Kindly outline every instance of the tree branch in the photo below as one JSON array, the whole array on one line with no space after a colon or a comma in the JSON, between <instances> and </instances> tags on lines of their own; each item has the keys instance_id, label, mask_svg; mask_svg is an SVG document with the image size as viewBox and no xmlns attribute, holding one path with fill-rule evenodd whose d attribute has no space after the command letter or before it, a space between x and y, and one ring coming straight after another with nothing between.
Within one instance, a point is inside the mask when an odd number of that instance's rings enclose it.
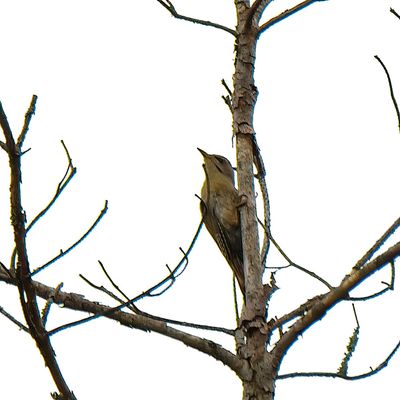
<instances>
[{"instance_id":1,"label":"tree branch","mask_svg":"<svg viewBox=\"0 0 400 400\"><path fill-rule=\"evenodd\" d=\"M258 30L259 35L265 31L269 28L277 23L298 12L312 4L318 1L328 1L326 0L304 0L303 2L291 8L286 10L277 16L272 18L268 21L260 26Z\"/></svg>"},{"instance_id":2,"label":"tree branch","mask_svg":"<svg viewBox=\"0 0 400 400\"><path fill-rule=\"evenodd\" d=\"M114 320L127 327L138 329L148 332L156 332L163 335L177 340L192 348L207 354L220 361L229 367L242 378L248 379L250 373L247 366L247 363L241 360L235 355L221 346L214 342L170 327L164 322L155 320L147 317L121 311L117 311L113 308L88 300L82 295L60 291L56 293L54 288L48 286L36 281L32 281L32 285L37 295L46 300L53 296L53 302L57 304L61 304L65 307L73 310L87 312L96 315L104 316L110 319ZM0 270L0 280L10 284L16 284L15 280L11 279L4 271Z\"/></svg>"},{"instance_id":3,"label":"tree branch","mask_svg":"<svg viewBox=\"0 0 400 400\"><path fill-rule=\"evenodd\" d=\"M400 131L400 111L396 100L390 75L385 65L379 57L380 56L375 55L374 58L378 60L384 70L385 73L387 78L391 97L393 105L394 105L398 121L398 127Z\"/></svg>"},{"instance_id":4,"label":"tree branch","mask_svg":"<svg viewBox=\"0 0 400 400\"><path fill-rule=\"evenodd\" d=\"M276 344L272 352L276 365L279 365L284 355L292 344L296 341L298 337L316 321L323 318L329 309L339 302L344 300L348 297L348 293L372 274L379 270L395 259L400 255L400 241L383 253L378 256L367 264L361 269L357 269L353 268L350 274L346 276L338 287L334 288L322 296L320 300L313 305L310 309L285 332Z\"/></svg>"},{"instance_id":5,"label":"tree branch","mask_svg":"<svg viewBox=\"0 0 400 400\"><path fill-rule=\"evenodd\" d=\"M384 361L375 368L366 373L352 376L344 375L339 373L311 372L298 372L278 375L277 379L284 379L300 377L321 377L338 378L351 381L356 380L363 379L371 376L377 373L387 366L391 359L395 354L400 347L400 340L392 351Z\"/></svg>"},{"instance_id":6,"label":"tree branch","mask_svg":"<svg viewBox=\"0 0 400 400\"><path fill-rule=\"evenodd\" d=\"M72 391L71 392L62 374L56 359L55 354L41 318L36 299L36 295L30 275L30 270L25 238L26 240L25 215L22 205L21 194L21 150L15 142L11 129L1 103L0 104L0 122L6 141L7 150L11 175L10 192L11 222L14 233L14 241L16 246L18 259L16 271L16 283L18 288L21 306L31 335L35 341L58 389L63 399L68 400L76 399ZM28 130L28 125L31 117L26 117L23 131L18 139L22 143ZM31 115L29 109L26 115ZM31 104L37 100L34 98Z\"/></svg>"},{"instance_id":7,"label":"tree branch","mask_svg":"<svg viewBox=\"0 0 400 400\"><path fill-rule=\"evenodd\" d=\"M390 12L396 16L396 17L400 19L400 15L392 8L390 8Z\"/></svg>"},{"instance_id":8,"label":"tree branch","mask_svg":"<svg viewBox=\"0 0 400 400\"><path fill-rule=\"evenodd\" d=\"M106 213L108 209L108 204L107 199L103 208L96 219L87 231L75 242L64 251L61 250L59 254L41 266L32 271L31 276L35 275L36 274L66 255L82 242L83 240L87 238L89 234L90 234Z\"/></svg>"},{"instance_id":9,"label":"tree branch","mask_svg":"<svg viewBox=\"0 0 400 400\"><path fill-rule=\"evenodd\" d=\"M192 328L219 332L234 336L234 330L229 329L221 327L193 323L171 319L158 316L142 311L134 304L130 304L128 307L134 312L138 314L155 320L160 321L174 325L177 325ZM88 284L95 289L103 292L122 304L124 304L124 301L107 289L102 286L96 285L80 274L80 277ZM104 273L112 285L123 297L126 301L130 301L129 297L124 293L114 281L105 268L103 264L99 260L99 263Z\"/></svg>"},{"instance_id":10,"label":"tree branch","mask_svg":"<svg viewBox=\"0 0 400 400\"><path fill-rule=\"evenodd\" d=\"M273 237L272 234L270 238L271 241L279 252L291 266L309 275L318 280L330 289L334 287L331 285L324 279L312 271L309 270L293 262L286 254Z\"/></svg>"},{"instance_id":11,"label":"tree branch","mask_svg":"<svg viewBox=\"0 0 400 400\"><path fill-rule=\"evenodd\" d=\"M25 119L23 127L17 141L17 147L21 152L23 144L23 143L27 134L29 127L30 122L35 112L36 106L37 96L33 94L32 99L30 105L25 115Z\"/></svg>"},{"instance_id":12,"label":"tree branch","mask_svg":"<svg viewBox=\"0 0 400 400\"><path fill-rule=\"evenodd\" d=\"M171 1L167 0L157 0L160 4L170 12L173 17L194 23L200 24L201 25L213 27L222 30L231 34L236 37L236 31L220 24L209 21L194 18L182 15L177 12L174 6Z\"/></svg>"},{"instance_id":13,"label":"tree branch","mask_svg":"<svg viewBox=\"0 0 400 400\"><path fill-rule=\"evenodd\" d=\"M55 203L58 198L70 182L76 173L76 168L73 166L72 161L67 148L63 140L61 140L62 145L66 153L68 160L68 164L67 169L64 175L60 181L57 187L56 191L54 195L50 201L33 219L26 227L26 235L30 231L35 224L46 214ZM10 271L14 272L15 270L16 247L15 246L11 256L10 267Z\"/></svg>"},{"instance_id":14,"label":"tree branch","mask_svg":"<svg viewBox=\"0 0 400 400\"><path fill-rule=\"evenodd\" d=\"M249 10L246 23L248 27L250 25L253 19L255 19L255 22L257 25L261 18L263 13L268 5L273 1L271 0L256 0L252 5Z\"/></svg>"},{"instance_id":15,"label":"tree branch","mask_svg":"<svg viewBox=\"0 0 400 400\"><path fill-rule=\"evenodd\" d=\"M6 311L5 311L3 307L0 306L0 313L2 314L12 322L16 325L19 326L17 327L27 333L30 333L28 328L23 324Z\"/></svg>"}]
</instances>

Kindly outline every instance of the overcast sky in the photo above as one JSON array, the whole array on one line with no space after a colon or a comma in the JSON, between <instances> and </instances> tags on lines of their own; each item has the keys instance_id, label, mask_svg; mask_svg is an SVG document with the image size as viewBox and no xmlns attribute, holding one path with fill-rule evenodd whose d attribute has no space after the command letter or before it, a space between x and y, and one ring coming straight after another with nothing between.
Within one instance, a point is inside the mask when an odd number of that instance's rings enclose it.
<instances>
[{"instance_id":1,"label":"overcast sky","mask_svg":"<svg viewBox=\"0 0 400 400\"><path fill-rule=\"evenodd\" d=\"M187 248L200 220L198 198L204 175L197 147L226 156L235 164L231 138L231 118L220 96L225 94L220 79L231 83L234 53L233 37L225 32L173 19L155 0L0 1L0 34L2 45L0 73L0 98L15 134L20 131L32 94L38 95L37 108L25 146L32 149L23 158L23 201L29 222L51 197L68 164L60 142L63 138L79 172L54 208L29 234L28 245L31 267L38 267L74 242L94 221L107 198L110 210L92 235L80 247L35 278L53 286L64 281L64 290L82 293L88 299L115 304L80 280L79 273L99 284L109 285L96 264L99 259L131 298L167 275L166 263L172 267L180 258L179 247ZM400 0L331 0L317 3L269 29L259 40L255 76L259 94L254 123L266 165L274 237L293 260L337 285L353 265L399 215L400 132L384 72L373 56L378 54L389 69L400 102L400 20L388 11L392 7L400 13ZM224 365L171 339L126 328L104 319L54 335L53 343L65 378L79 399L241 399L241 381ZM235 321L231 291L231 272L207 232L203 229L185 272L164 296L139 303L144 310L170 318L233 328ZM1 396L8 399L47 399L55 388L32 339L5 319L0 317L1 345ZM312 327L290 350L282 365L281 373L297 371L337 371L355 323L351 304L343 304L331 311L322 322ZM350 365L349 374L363 373L380 364L399 340L398 290L365 304L356 303L361 329L359 345ZM387 369L372 378L355 382L321 379L278 380L276 400L295 398L308 400L350 398L398 400L400 359L397 354ZM297 270L287 269L276 274L278 290L271 304L270 316L284 314L325 288ZM233 28L236 22L233 1L175 0L177 10L190 16L212 20ZM12 248L8 200L9 175L6 154L0 152L0 260L8 265ZM1 285L0 305L22 320L16 289ZM391 276L385 269L353 294L366 295L382 288ZM55 306L48 323L50 328L82 316ZM297 2L277 0L271 4L263 19L274 16ZM199 332L232 349L232 341L218 335ZM285 264L273 249L268 263L272 268Z\"/></svg>"}]
</instances>

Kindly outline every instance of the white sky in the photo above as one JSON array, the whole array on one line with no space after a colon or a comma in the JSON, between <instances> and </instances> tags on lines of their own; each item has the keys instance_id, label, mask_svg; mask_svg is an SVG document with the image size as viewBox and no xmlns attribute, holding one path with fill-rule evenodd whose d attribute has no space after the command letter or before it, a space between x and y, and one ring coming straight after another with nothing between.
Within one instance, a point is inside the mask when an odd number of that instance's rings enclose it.
<instances>
[{"instance_id":1,"label":"white sky","mask_svg":"<svg viewBox=\"0 0 400 400\"><path fill-rule=\"evenodd\" d=\"M99 284L107 284L96 263L101 259L114 278L133 297L166 275L165 263L174 266L180 256L179 246L187 247L200 219L196 196L204 179L197 147L235 159L231 144L230 115L220 96L225 94L219 80L229 80L233 70L233 37L224 32L173 19L156 1L26 1L0 2L0 34L2 46L0 97L14 132L19 132L32 93L39 96L37 108L25 146L33 148L24 158L23 176L24 204L29 221L52 196L67 164L59 139L66 143L79 172L56 206L31 232L28 239L31 266L39 266L77 239L90 225L108 198L110 211L94 233L77 250L36 278L54 286L63 281L65 290L82 293L89 299L113 303L80 280L79 272ZM400 12L400 0L331 0L315 4L268 30L259 42L255 81L260 92L255 117L257 136L267 166L273 234L292 259L337 285L350 268L399 215L400 136L384 73L373 56L378 53L389 69L400 101L399 53L400 23L389 11L390 6ZM241 383L229 369L208 357L160 335L130 330L108 321L100 320L58 334L52 341L67 381L79 399L188 399L241 399ZM165 296L140 302L142 309L167 317L228 327L234 327L230 270L204 229L191 255L188 269ZM46 399L54 386L33 341L4 318L0 318L2 344L0 354L1 396L10 399ZM334 309L321 323L312 327L289 351L280 372L298 371L336 371L355 323L350 303ZM361 327L360 345L350 365L350 374L362 373L379 364L399 340L398 291L364 304L356 304ZM399 398L399 354L383 372L367 380L355 382L321 379L278 381L276 399L322 399L352 398L393 400ZM270 315L281 315L325 288L293 269L276 274L279 288L271 305ZM183 13L235 27L233 1L175 0L175 7ZM9 224L7 158L0 152L0 259L7 265L12 247ZM0 305L22 319L16 305L17 291L3 284L0 291ZM382 287L380 281L389 281L388 271L383 271L355 293L363 296ZM78 318L78 314L55 308L49 319L49 327ZM273 1L265 17L274 16L296 2ZM217 335L199 332L231 348L232 342ZM271 252L271 266L283 265L283 260Z\"/></svg>"}]
</instances>

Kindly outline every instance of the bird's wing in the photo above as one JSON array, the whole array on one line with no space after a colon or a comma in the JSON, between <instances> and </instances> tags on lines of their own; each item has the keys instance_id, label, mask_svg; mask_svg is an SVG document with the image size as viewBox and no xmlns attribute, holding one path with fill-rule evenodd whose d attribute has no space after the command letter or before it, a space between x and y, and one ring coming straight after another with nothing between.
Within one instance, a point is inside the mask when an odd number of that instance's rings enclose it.
<instances>
[{"instance_id":1,"label":"bird's wing","mask_svg":"<svg viewBox=\"0 0 400 400\"><path fill-rule=\"evenodd\" d=\"M243 295L245 294L245 284L243 264L243 255L240 224L236 228L225 229L218 217L212 210L208 210L205 204L201 203L200 207L205 225L230 266L238 282Z\"/></svg>"}]
</instances>

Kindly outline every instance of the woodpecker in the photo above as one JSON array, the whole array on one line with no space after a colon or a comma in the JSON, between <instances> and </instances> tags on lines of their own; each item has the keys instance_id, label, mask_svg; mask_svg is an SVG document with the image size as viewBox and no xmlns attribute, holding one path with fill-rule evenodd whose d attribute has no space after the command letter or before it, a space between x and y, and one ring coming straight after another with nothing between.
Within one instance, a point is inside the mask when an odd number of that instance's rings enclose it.
<instances>
[{"instance_id":1,"label":"woodpecker","mask_svg":"<svg viewBox=\"0 0 400 400\"><path fill-rule=\"evenodd\" d=\"M218 155L210 155L198 147L199 152L203 155L204 161L203 168L205 172L205 181L201 190L201 199L200 208L206 228L218 246L231 268L238 282L243 295L245 295L245 284L243 264L243 253L239 207L241 204L240 197L234 183L234 171L230 162L225 157Z\"/></svg>"}]
</instances>

